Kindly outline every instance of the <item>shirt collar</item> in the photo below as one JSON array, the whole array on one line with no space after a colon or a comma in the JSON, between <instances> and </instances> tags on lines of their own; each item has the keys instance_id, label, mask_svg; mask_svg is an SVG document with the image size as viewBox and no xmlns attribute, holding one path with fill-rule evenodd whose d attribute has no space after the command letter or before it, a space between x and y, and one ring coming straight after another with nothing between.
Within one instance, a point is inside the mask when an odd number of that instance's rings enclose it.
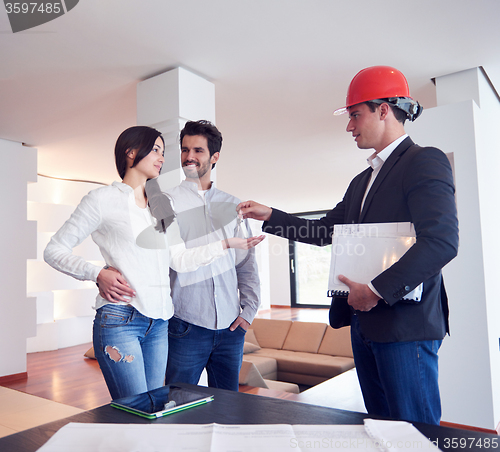
<instances>
[{"instance_id":1,"label":"shirt collar","mask_svg":"<svg viewBox=\"0 0 500 452\"><path fill-rule=\"evenodd\" d=\"M409 136L405 133L404 135L392 142L388 146L378 153L373 153L367 160L368 164L371 166L374 171L380 168L392 153L399 145L402 141Z\"/></svg>"},{"instance_id":2,"label":"shirt collar","mask_svg":"<svg viewBox=\"0 0 500 452\"><path fill-rule=\"evenodd\" d=\"M188 189L197 193L198 193L199 187L198 189L198 184L194 182L188 181L184 179L181 183L180 185L183 186ZM207 192L206 193L210 192L214 187L215 189L215 185L213 181L211 181L211 185L209 189L205 191Z\"/></svg>"},{"instance_id":3,"label":"shirt collar","mask_svg":"<svg viewBox=\"0 0 500 452\"><path fill-rule=\"evenodd\" d=\"M116 187L121 191L125 193L129 193L129 192L133 191L132 187L122 182L114 181L111 185Z\"/></svg>"}]
</instances>

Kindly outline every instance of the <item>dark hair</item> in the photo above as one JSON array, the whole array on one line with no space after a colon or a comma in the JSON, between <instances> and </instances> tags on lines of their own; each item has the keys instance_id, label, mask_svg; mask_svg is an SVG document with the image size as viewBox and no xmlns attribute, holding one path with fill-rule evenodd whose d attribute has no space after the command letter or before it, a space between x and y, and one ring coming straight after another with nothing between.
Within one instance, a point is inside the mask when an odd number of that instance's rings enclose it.
<instances>
[{"instance_id":1,"label":"dark hair","mask_svg":"<svg viewBox=\"0 0 500 452\"><path fill-rule=\"evenodd\" d=\"M380 101L386 101L386 102L390 107L397 121L403 124L405 123L405 122L408 118L408 114L403 110L391 104L392 103L385 99L380 99ZM376 108L381 104L380 102L376 102L366 101L368 102L364 102L369 108L371 112L375 112Z\"/></svg>"},{"instance_id":2,"label":"dark hair","mask_svg":"<svg viewBox=\"0 0 500 452\"><path fill-rule=\"evenodd\" d=\"M181 149L183 139L185 135L191 136L200 135L206 138L210 155L210 157L221 150L222 142L223 140L222 135L218 129L209 121L205 120L201 120L197 121L188 121L185 125L180 134L180 143ZM215 166L215 162L212 167L212 170Z\"/></svg>"},{"instance_id":3,"label":"dark hair","mask_svg":"<svg viewBox=\"0 0 500 452\"><path fill-rule=\"evenodd\" d=\"M164 143L163 137L159 131L153 128L145 126L134 126L127 129L120 134L115 145L115 161L117 170L121 178L124 179L127 168L127 160L126 155L128 151L133 149L137 151L132 167L136 166L138 163L152 151L154 144L158 137L160 137Z\"/></svg>"}]
</instances>

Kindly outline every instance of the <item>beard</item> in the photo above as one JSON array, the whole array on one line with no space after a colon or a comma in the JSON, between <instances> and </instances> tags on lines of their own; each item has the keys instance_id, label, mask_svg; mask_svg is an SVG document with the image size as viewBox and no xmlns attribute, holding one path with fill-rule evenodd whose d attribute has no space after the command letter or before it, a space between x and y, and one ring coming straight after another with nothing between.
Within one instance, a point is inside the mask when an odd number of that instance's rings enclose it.
<instances>
[{"instance_id":1,"label":"beard","mask_svg":"<svg viewBox=\"0 0 500 452\"><path fill-rule=\"evenodd\" d=\"M206 164L200 165L199 163L186 161L183 165L183 170L186 177L192 179L196 179L196 178L200 179L207 173L210 168L211 163L207 162ZM191 167L188 168L186 165L191 163L195 163L196 167L195 168Z\"/></svg>"}]
</instances>

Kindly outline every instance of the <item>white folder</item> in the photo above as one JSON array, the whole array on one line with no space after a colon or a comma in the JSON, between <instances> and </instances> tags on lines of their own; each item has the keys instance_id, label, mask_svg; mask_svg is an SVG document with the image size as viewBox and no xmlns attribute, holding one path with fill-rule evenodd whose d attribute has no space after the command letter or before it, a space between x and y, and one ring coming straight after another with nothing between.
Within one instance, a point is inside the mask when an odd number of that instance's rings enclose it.
<instances>
[{"instance_id":1,"label":"white folder","mask_svg":"<svg viewBox=\"0 0 500 452\"><path fill-rule=\"evenodd\" d=\"M355 282L367 284L377 276L400 259L416 241L414 225L408 221L403 223L378 223L356 224L335 225L332 240L332 256L328 292L328 296L348 296L349 288L338 280L338 275L343 275ZM405 300L420 301L423 287L421 283L418 287L404 297Z\"/></svg>"}]
</instances>

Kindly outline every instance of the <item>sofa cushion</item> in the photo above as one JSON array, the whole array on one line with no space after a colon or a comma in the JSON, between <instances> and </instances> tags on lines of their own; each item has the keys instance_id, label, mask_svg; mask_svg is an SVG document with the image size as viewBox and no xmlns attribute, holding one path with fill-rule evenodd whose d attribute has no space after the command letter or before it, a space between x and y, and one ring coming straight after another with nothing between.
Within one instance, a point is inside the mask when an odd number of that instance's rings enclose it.
<instances>
[{"instance_id":1,"label":"sofa cushion","mask_svg":"<svg viewBox=\"0 0 500 452\"><path fill-rule=\"evenodd\" d=\"M243 353L245 354L252 353L256 351L260 350L260 347L250 342L245 341L244 344L244 348Z\"/></svg>"},{"instance_id":2,"label":"sofa cushion","mask_svg":"<svg viewBox=\"0 0 500 452\"><path fill-rule=\"evenodd\" d=\"M296 352L292 355L284 355L276 359L278 363L278 375L282 372L310 375L328 378L331 378L354 367L354 362L353 358L315 354Z\"/></svg>"},{"instance_id":3,"label":"sofa cushion","mask_svg":"<svg viewBox=\"0 0 500 452\"><path fill-rule=\"evenodd\" d=\"M261 348L261 349L251 354L251 356L255 356L266 357L271 358L276 360L287 356L288 356L292 358L294 357L296 352L284 350L280 350L265 348Z\"/></svg>"},{"instance_id":4,"label":"sofa cushion","mask_svg":"<svg viewBox=\"0 0 500 452\"><path fill-rule=\"evenodd\" d=\"M297 351L302 352L317 353L323 338L327 326L325 323L305 322L296 321L292 323L282 349L285 350Z\"/></svg>"},{"instance_id":5,"label":"sofa cushion","mask_svg":"<svg viewBox=\"0 0 500 452\"><path fill-rule=\"evenodd\" d=\"M249 355L245 355L244 360L248 357L254 359L258 357L263 358L273 358L277 363L278 379L289 381L282 378L282 373L288 373L308 375L319 377L326 379L331 378L341 373L354 367L354 359L349 357L333 356L283 350L265 349L261 349Z\"/></svg>"},{"instance_id":6,"label":"sofa cushion","mask_svg":"<svg viewBox=\"0 0 500 452\"><path fill-rule=\"evenodd\" d=\"M253 329L256 338L261 348L281 349L284 343L292 322L287 320L265 319L254 319L251 325L251 329Z\"/></svg>"},{"instance_id":7,"label":"sofa cushion","mask_svg":"<svg viewBox=\"0 0 500 452\"><path fill-rule=\"evenodd\" d=\"M317 353L334 356L353 357L350 334L350 327L344 327L339 329L335 329L328 327L322 341Z\"/></svg>"},{"instance_id":8,"label":"sofa cushion","mask_svg":"<svg viewBox=\"0 0 500 452\"><path fill-rule=\"evenodd\" d=\"M255 333L253 329L248 329L245 335L245 342L248 342L253 344L259 347L260 349L260 345L255 336Z\"/></svg>"}]
</instances>

